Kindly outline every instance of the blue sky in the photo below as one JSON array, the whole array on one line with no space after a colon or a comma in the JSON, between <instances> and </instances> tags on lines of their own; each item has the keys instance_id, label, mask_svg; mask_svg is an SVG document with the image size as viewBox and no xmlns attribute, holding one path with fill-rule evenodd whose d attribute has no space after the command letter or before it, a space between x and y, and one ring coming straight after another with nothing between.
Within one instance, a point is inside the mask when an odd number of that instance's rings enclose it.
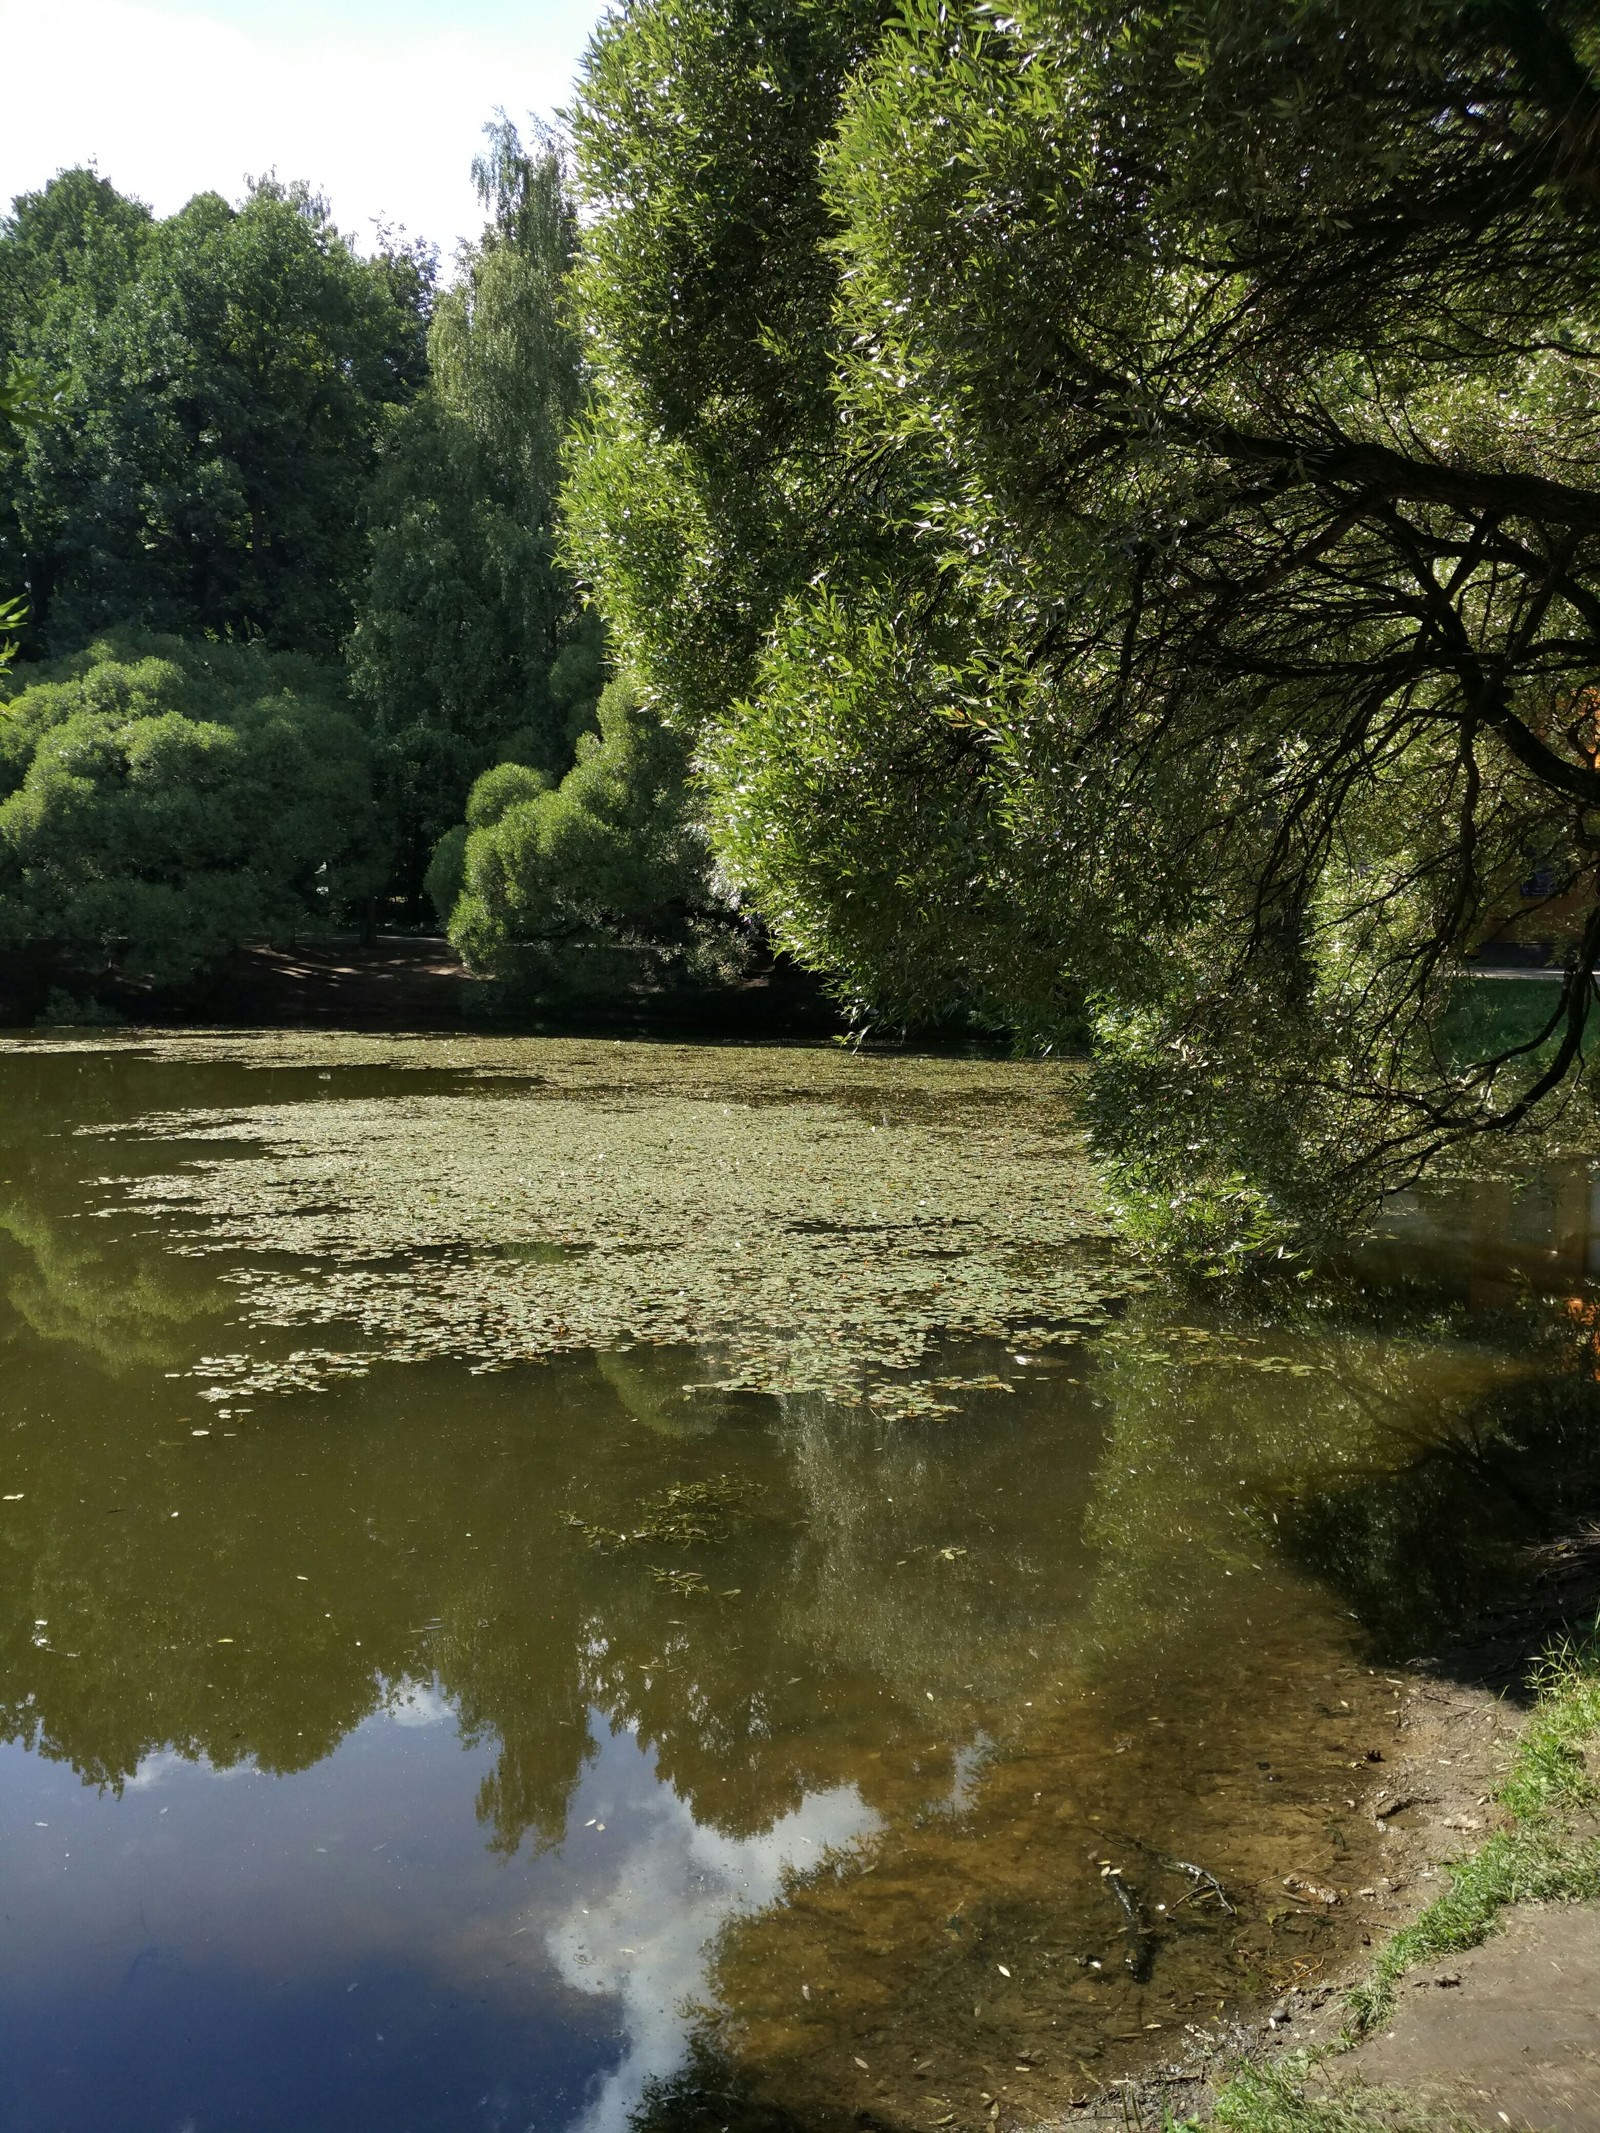
<instances>
[{"instance_id":1,"label":"blue sky","mask_svg":"<svg viewBox=\"0 0 1600 2133\"><path fill-rule=\"evenodd\" d=\"M380 219L451 249L478 226L469 173L481 126L496 106L548 116L567 100L601 0L256 0L0 0L0 43L9 94L0 140L0 204L45 183L57 169L92 160L106 178L166 214L203 188L238 197L248 176L275 169L281 178L307 178L327 195L340 225L365 246Z\"/></svg>"}]
</instances>

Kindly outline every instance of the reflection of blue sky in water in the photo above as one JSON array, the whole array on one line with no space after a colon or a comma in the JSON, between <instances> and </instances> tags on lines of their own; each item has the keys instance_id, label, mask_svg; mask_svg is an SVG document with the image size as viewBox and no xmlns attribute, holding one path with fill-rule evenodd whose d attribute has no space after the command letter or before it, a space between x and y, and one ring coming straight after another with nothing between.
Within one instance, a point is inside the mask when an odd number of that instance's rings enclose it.
<instances>
[{"instance_id":1,"label":"reflection of blue sky in water","mask_svg":"<svg viewBox=\"0 0 1600 2133\"><path fill-rule=\"evenodd\" d=\"M648 2077L673 2071L681 2058L684 2004L703 1992L705 1952L717 1929L734 1913L759 1907L778 1895L784 1870L813 1867L829 1847L842 1847L878 1826L853 1785L813 1795L759 1836L737 1839L697 1825L686 1803L654 1780L652 1761L628 1734L611 1734L579 1791L569 1826L568 1848L586 1844L605 1861L597 1887L548 1932L547 1946L561 1976L577 1989L620 2002L626 2051L621 2063L605 2075L574 2133L621 2133ZM593 1713L596 1734L603 1734L603 1719Z\"/></svg>"},{"instance_id":2,"label":"reflection of blue sky in water","mask_svg":"<svg viewBox=\"0 0 1600 2133\"><path fill-rule=\"evenodd\" d=\"M574 1794L565 1842L556 1850L507 1858L489 1850L473 1806L494 1748L463 1745L436 1685L411 1683L313 1769L285 1778L191 1762L167 1750L146 1758L120 1798L84 1787L68 1768L0 1746L0 1862L8 1913L0 1961L0 2125L19 2133L148 2133L152 2126L260 2121L312 2133L389 2133L395 2123L620 2133L646 2079L679 2063L685 2003L703 1991L706 1947L726 1918L777 1896L782 1873L873 1829L876 1820L851 1786L811 1796L762 1835L734 1839L697 1826L687 1805L656 1779L652 1756L592 1714L598 1751Z\"/></svg>"}]
</instances>

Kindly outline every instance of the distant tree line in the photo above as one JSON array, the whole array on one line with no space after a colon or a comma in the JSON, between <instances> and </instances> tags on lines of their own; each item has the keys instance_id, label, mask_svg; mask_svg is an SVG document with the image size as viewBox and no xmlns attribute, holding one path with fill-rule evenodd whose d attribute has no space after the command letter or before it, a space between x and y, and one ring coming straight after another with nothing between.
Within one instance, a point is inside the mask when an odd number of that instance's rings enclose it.
<instances>
[{"instance_id":1,"label":"distant tree line","mask_svg":"<svg viewBox=\"0 0 1600 2133\"><path fill-rule=\"evenodd\" d=\"M263 180L236 207L209 193L161 220L92 171L70 171L17 202L0 233L0 357L10 381L0 411L0 584L17 661L0 727L0 946L55 949L73 969L180 987L218 968L239 944L336 924L452 922L484 968L515 974L532 955L631 930L675 946L708 893L706 850L687 827L686 755L627 687L610 693L603 626L556 552L563 453L585 396L584 364L568 291L577 224L561 152L499 120L474 171L487 222L443 288L430 251L385 237L363 258L308 189ZM563 840L534 822L587 825L563 872ZM528 856L526 879L509 870L501 845ZM486 771L492 792L468 808Z\"/></svg>"}]
</instances>

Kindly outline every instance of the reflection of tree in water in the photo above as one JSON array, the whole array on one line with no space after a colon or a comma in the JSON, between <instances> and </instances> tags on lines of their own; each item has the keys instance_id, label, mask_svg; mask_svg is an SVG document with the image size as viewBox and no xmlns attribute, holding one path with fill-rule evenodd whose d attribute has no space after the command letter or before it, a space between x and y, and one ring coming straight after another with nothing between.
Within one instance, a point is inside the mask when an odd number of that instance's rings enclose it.
<instances>
[{"instance_id":1,"label":"reflection of tree in water","mask_svg":"<svg viewBox=\"0 0 1600 2133\"><path fill-rule=\"evenodd\" d=\"M808 2133L807 2122L758 2093L752 2079L736 2062L698 2037L692 2039L685 2065L675 2074L647 2082L639 2105L630 2116L630 2125L640 2133Z\"/></svg>"},{"instance_id":2,"label":"reflection of tree in water","mask_svg":"<svg viewBox=\"0 0 1600 2133\"><path fill-rule=\"evenodd\" d=\"M1561 1305L1527 1290L1497 1294L1492 1315L1427 1297L1332 1291L1287 1306L1229 1361L1219 1340L1182 1339L1183 1329L1131 1322L1105 1347L1096 1381L1114 1419L1087 1523L1102 1569L1095 1587L1096 1634L1104 1649L1154 1652L1165 1631L1229 1569L1236 1577L1257 1569L1291 1586L1311 1580L1365 1626L1374 1656L1401 1661L1469 1628L1483 1609L1528 1586L1532 1548L1600 1513L1600 1400L1587 1307Z\"/></svg>"},{"instance_id":3,"label":"reflection of tree in water","mask_svg":"<svg viewBox=\"0 0 1600 2133\"><path fill-rule=\"evenodd\" d=\"M12 1187L0 1187L0 1295L35 1338L79 1349L107 1371L120 1374L137 1366L171 1366L192 1352L199 1323L220 1313L222 1303L207 1286L174 1270L173 1263L153 1256L143 1265L129 1270L127 1243L86 1236L81 1215L63 1215L26 1202Z\"/></svg>"},{"instance_id":4,"label":"reflection of tree in water","mask_svg":"<svg viewBox=\"0 0 1600 2133\"><path fill-rule=\"evenodd\" d=\"M961 1816L928 1818L891 1747L874 1797L887 1830L871 1861L794 1885L770 1911L728 1925L712 1973L726 2020L706 2029L699 2063L652 2094L638 2124L659 2133L723 2123L757 2125L776 2098L816 2129L925 2102L928 2065L948 2089L957 2069L1035 2051L1102 2069L1107 2037L1210 2015L1221 1992L1274 1990L1325 1958L1314 1937L1338 1936L1340 1918L1283 1919L1282 1868L1348 1884L1375 1870L1372 1823L1358 1813L1336 1828L1325 1792L1378 1722L1383 1686L1351 1660L1345 1604L1434 1628L1505 1585L1527 1543L1600 1498L1594 1390L1556 1349L1542 1366L1525 1321L1503 1349L1462 1338L1467 1326L1362 1323L1327 1311L1195 1363L1160 1323L1137 1312L1095 1358L1088 1388L1105 1402L1106 1438L1086 1480L1088 1563L1080 1607L1023 1617L1038 1665L1018 1679L1031 1692L1056 1673L1069 1694L1029 1719L1017 1697L990 1705L1003 1748ZM1117 1858L1150 1926L1148 1980L1124 1977L1118 1922L1096 1860ZM1213 1865L1231 1889L1237 1915L1180 1914L1183 1857ZM996 1962L1017 1966L1025 2005L1009 2014L992 2006ZM994 1645L1001 1670L1016 1647L1002 1631ZM850 1517L833 1539L849 1555ZM870 1498L848 1484L846 1510ZM1533 1489L1518 1468L1547 1470Z\"/></svg>"},{"instance_id":5,"label":"reflection of tree in water","mask_svg":"<svg viewBox=\"0 0 1600 2133\"><path fill-rule=\"evenodd\" d=\"M1374 1655L1386 1660L1410 1659L1472 1629L1487 1611L1528 1587L1536 1548L1600 1517L1600 1389L1586 1373L1495 1386L1465 1411L1399 1475L1376 1471L1285 1504L1279 1514L1284 1547L1296 1564L1341 1593L1371 1639Z\"/></svg>"},{"instance_id":6,"label":"reflection of tree in water","mask_svg":"<svg viewBox=\"0 0 1600 2133\"><path fill-rule=\"evenodd\" d=\"M96 1218L85 1176L104 1166L104 1144L78 1136L73 1129L103 1125L121 1115L126 1098L103 1071L104 1062L15 1058L7 1062L7 1099L0 1121L0 1295L9 1311L0 1310L0 1352L21 1335L82 1353L108 1372L124 1372L139 1366L170 1367L192 1351L196 1326L222 1308L215 1290L191 1265L152 1249L147 1235L130 1235L126 1224ZM44 1356L42 1390L48 1393L52 1365Z\"/></svg>"},{"instance_id":7,"label":"reflection of tree in water","mask_svg":"<svg viewBox=\"0 0 1600 2133\"><path fill-rule=\"evenodd\" d=\"M826 2018L831 2049L892 1990L932 2034L986 2051L973 1984L1037 1933L1056 2009L1099 2037L1109 2020L1171 2019L1188 1962L1212 1984L1229 1961L1202 1912L1167 1933L1152 1985L1123 1972L1120 1934L1089 1840L1111 1830L1163 1901L1183 1895L1159 1856L1186 1856L1185 1829L1245 1882L1313 1807L1285 1783L1244 1820L1219 1796L1213 1828L1196 1808L1206 1785L1282 1752L1329 1759L1351 1723L1324 1689L1320 1730L1287 1747L1281 1700L1347 1658L1345 1604L1413 1650L1413 1624L1461 1602L1551 1516L1592 1502L1591 1389L1481 1342L1328 1316L1232 1334L1169 1323L1172 1305L1149 1297L1102 1344L1044 1358L1014 1391L968 1392L961 1415L908 1425L806 1398L682 1395L706 1370L691 1353L648 1350L475 1377L444 1362L387 1368L321 1396L284 1395L225 1416L134 1346L109 1390L93 1345L54 1338L43 1314L12 1323L9 1354L49 1414L8 1441L0 1562L0 1730L113 1785L159 1748L283 1772L310 1765L408 1683L438 1679L468 1737L493 1748L478 1811L497 1848L557 1842L592 1744L589 1711L633 1732L700 1825L739 1839L763 1833L808 1797L852 1786L904 1861L795 1883L772 1913L731 1927L717 1957L716 1982L745 2015L750 2062L804 2076L793 2013L807 1975L840 1981ZM721 1540L677 1545L648 1507L729 1476ZM136 1282L163 1262L106 1248L107 1323L149 1317ZM656 2094L651 2124L698 2130L704 2097L689 2078ZM771 2087L758 2084L715 2122L780 2133ZM64 1158L56 1182L29 1188L72 1252ZM1077 1966L1091 1932L1116 1989ZM1535 1466L1554 1477L1520 1508L1512 1491ZM1236 1958L1275 1976L1271 1936ZM1470 1570L1463 1536L1489 1534Z\"/></svg>"},{"instance_id":8,"label":"reflection of tree in water","mask_svg":"<svg viewBox=\"0 0 1600 2133\"><path fill-rule=\"evenodd\" d=\"M168 1380L130 1366L117 1400L62 1396L45 1430L19 1432L7 1473L26 1500L6 1510L0 1660L8 1728L104 1783L124 1779L156 1748L287 1771L314 1761L404 1682L437 1675L469 1736L499 1744L480 1810L498 1846L556 1839L590 1744L588 1707L636 1733L700 1821L734 1836L763 1831L810 1793L853 1782L884 1812L948 1794L964 1743L1004 1739L1051 1668L1159 1662L1174 1625L1206 1619L1240 1566L1287 1593L1309 1568L1373 1622L1430 1620L1544 1519L1592 1500L1588 1392L1569 1379L1493 1390L1506 1368L1491 1351L1345 1334L1282 1352L1317 1356L1318 1375L1301 1379L1219 1364L1175 1373L1160 1331L1137 1329L1093 1359L1087 1383L1058 1368L1043 1392L1050 1428L1016 1395L982 1394L960 1420L911 1429L812 1401L682 1400L695 1358L661 1351L472 1379L443 1364L394 1369L327 1396L281 1398L225 1424ZM747 1487L722 1546L593 1548L560 1515L623 1532L662 1485L734 1472ZM1520 1474L1544 1472L1540 1501L1519 1509ZM689 1592L651 1576L678 1568L705 1582ZM49 1347L23 1331L31 1379ZM1492 1537L1475 1555L1461 1546L1466 1528Z\"/></svg>"},{"instance_id":9,"label":"reflection of tree in water","mask_svg":"<svg viewBox=\"0 0 1600 2133\"><path fill-rule=\"evenodd\" d=\"M1289 1590L1302 1586L1307 1571L1343 1592L1346 1575L1330 1555L1313 1563L1289 1542L1301 1518L1318 1519L1323 1506L1371 1483L1401 1501L1423 1502L1433 1488L1430 1447L1467 1441L1477 1417L1519 1402L1532 1385L1568 1386L1571 1357L1557 1344L1541 1362L1534 1325L1524 1316L1493 1342L1465 1314L1361 1315L1312 1300L1261 1325L1239 1320L1234 1337L1219 1336L1215 1319L1195 1326L1155 1312L1134 1313L1097 1355L1092 1390L1105 1401L1110 1431L1085 1522L1097 1563L1087 1635L1107 1658L1136 1654L1145 1665L1230 1576L1265 1576ZM1413 1605L1419 1571L1398 1551L1385 1566L1394 1605ZM1458 1528L1448 1546L1472 1554L1473 1532Z\"/></svg>"},{"instance_id":10,"label":"reflection of tree in water","mask_svg":"<svg viewBox=\"0 0 1600 2133\"><path fill-rule=\"evenodd\" d=\"M10 1471L25 1501L6 1510L0 1670L8 1729L102 1783L124 1780L157 1748L286 1771L311 1763L404 1681L437 1675L468 1735L499 1743L481 1809L498 1845L555 1838L589 1747L587 1709L634 1728L700 1820L731 1835L761 1831L811 1792L853 1779L867 1750L923 1744L929 1794L948 1789L951 1753L1009 1691L1001 1648L1012 1626L1068 1604L1077 1585L1016 1590L1010 1564L1070 1536L1081 1505L1082 1463L1041 1479L1034 1440L1002 1411L972 1424L963 1457L943 1455L865 1417L812 1406L785 1419L769 1401L729 1402L706 1434L673 1438L617 1400L614 1378L583 1364L472 1378L444 1364L394 1369L323 1396L287 1396L229 1416L187 1398L184 1383L135 1371L114 1400L62 1399L48 1433L28 1433ZM560 1514L621 1531L667 1480L691 1483L732 1471L745 1486L721 1546L591 1548ZM686 1568L708 1588L684 1593L650 1574ZM697 1367L682 1356L651 1361L680 1385ZM927 1746L929 1690L939 1698L940 1741Z\"/></svg>"}]
</instances>

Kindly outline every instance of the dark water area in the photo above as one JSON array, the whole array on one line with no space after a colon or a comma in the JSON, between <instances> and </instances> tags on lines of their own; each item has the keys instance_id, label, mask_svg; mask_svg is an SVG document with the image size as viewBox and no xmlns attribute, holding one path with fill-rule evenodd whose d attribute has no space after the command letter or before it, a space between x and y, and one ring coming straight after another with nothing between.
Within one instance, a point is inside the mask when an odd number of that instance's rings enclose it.
<instances>
[{"instance_id":1,"label":"dark water area","mask_svg":"<svg viewBox=\"0 0 1600 2133\"><path fill-rule=\"evenodd\" d=\"M1408 1669L1523 1574L1530 1547L1600 1510L1592 1341L1594 1202L1586 1171L1397 1208L1367 1272L1246 1313L1128 1282L1095 1323L952 1341L937 1355L938 1410L819 1390L741 1390L694 1346L645 1340L521 1359L374 1345L376 1319L322 1322L313 1367L298 1279L312 1296L343 1266L379 1283L403 1259L418 1302L448 1280L495 1333L496 1299L627 1263L574 1227L555 1237L477 1234L439 1193L438 1239L357 1236L336 1148L404 1110L429 1148L447 1123L583 1103L584 1054L554 1091L537 1046L483 1042L438 1068L338 1053L262 1062L118 1043L0 1053L0 2124L9 2133L453 2133L467 2127L594 2133L690 2122L709 2088L731 2124L935 2127L1026 2122L1098 2088L1201 2023L1318 1976L1349 1953L1351 1914L1285 1899L1285 1877L1350 1888L1381 1866L1366 1757ZM750 1099L736 1053L708 1053L670 1116L843 1134L844 1083ZM233 1218L282 1158L315 1252ZM868 1125L915 1193L919 1142L874 1083ZM608 1081L592 1103L613 1161L620 1118L649 1108ZM856 1338L864 1308L840 1295L839 1341Z\"/></svg>"}]
</instances>

